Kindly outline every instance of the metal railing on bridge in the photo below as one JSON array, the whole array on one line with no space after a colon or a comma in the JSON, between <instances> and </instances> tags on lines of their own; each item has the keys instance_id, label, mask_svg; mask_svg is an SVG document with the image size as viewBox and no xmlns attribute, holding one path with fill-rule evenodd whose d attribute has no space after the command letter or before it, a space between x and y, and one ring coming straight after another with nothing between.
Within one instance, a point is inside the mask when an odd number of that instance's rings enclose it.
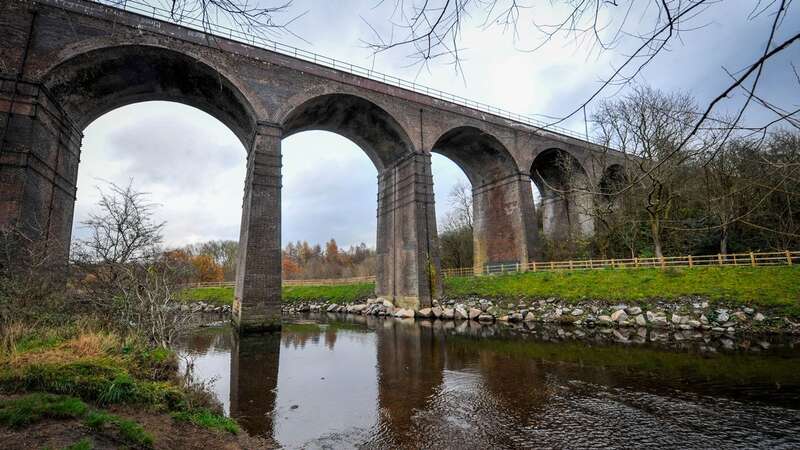
<instances>
[{"instance_id":1,"label":"metal railing on bridge","mask_svg":"<svg viewBox=\"0 0 800 450\"><path fill-rule=\"evenodd\" d=\"M433 88L357 65L272 40L234 28L207 22L188 16L176 17L168 10L134 0L91 0L95 3L185 27L240 43L260 48L386 84L483 112L524 124L543 130L602 145L585 134L551 124L527 115L520 114Z\"/></svg>"}]
</instances>

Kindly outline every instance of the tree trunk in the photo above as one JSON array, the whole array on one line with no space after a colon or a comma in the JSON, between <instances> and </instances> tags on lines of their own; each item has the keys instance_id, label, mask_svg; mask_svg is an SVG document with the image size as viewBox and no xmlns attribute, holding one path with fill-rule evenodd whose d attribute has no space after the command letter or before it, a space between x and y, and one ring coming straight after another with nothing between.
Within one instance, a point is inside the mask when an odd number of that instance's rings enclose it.
<instances>
[{"instance_id":1,"label":"tree trunk","mask_svg":"<svg viewBox=\"0 0 800 450\"><path fill-rule=\"evenodd\" d=\"M659 259L663 257L661 237L660 236L660 227L657 219L651 218L651 232L653 241L654 249L654 256Z\"/></svg>"},{"instance_id":2,"label":"tree trunk","mask_svg":"<svg viewBox=\"0 0 800 450\"><path fill-rule=\"evenodd\" d=\"M724 255L728 255L727 254L728 232L727 227L722 227L721 231L720 244L720 254Z\"/></svg>"}]
</instances>

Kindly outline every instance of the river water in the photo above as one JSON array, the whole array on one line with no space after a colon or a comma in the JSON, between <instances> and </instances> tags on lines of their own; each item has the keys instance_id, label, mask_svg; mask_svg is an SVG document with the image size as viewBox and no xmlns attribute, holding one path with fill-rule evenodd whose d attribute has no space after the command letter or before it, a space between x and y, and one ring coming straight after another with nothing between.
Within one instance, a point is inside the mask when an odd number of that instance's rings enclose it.
<instances>
[{"instance_id":1,"label":"river water","mask_svg":"<svg viewBox=\"0 0 800 450\"><path fill-rule=\"evenodd\" d=\"M505 326L374 318L324 315L290 317L280 334L237 337L228 326L202 328L181 341L180 351L189 358L196 380L213 381L212 390L228 414L236 417L250 434L263 436L285 448L716 448L800 448L800 343L788 339L659 334L640 330L618 332Z\"/></svg>"}]
</instances>

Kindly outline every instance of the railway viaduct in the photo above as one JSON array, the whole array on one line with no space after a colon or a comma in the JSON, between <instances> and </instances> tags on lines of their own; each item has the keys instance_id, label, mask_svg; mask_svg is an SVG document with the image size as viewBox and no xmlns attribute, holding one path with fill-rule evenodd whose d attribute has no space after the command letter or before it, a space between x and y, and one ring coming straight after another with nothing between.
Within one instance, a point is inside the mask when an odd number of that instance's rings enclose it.
<instances>
[{"instance_id":1,"label":"railway viaduct","mask_svg":"<svg viewBox=\"0 0 800 450\"><path fill-rule=\"evenodd\" d=\"M368 156L378 170L377 227L378 262L376 292L402 306L427 306L441 289L430 156L433 151L446 156L462 168L472 185L474 206L475 269L496 263L529 262L537 252L538 233L530 184L532 176L543 196L543 233L557 239L570 225L591 234L592 220L570 205L591 200L565 196L556 186L563 181L566 161L589 183L597 186L621 156L598 158L604 149L583 140L461 102L385 79L367 70L364 74L342 65L294 55L239 38L228 38L98 3L81 0L0 0L0 227L14 227L33 239L55 239L66 257L70 242L82 132L98 116L124 105L157 99L184 103L207 112L228 126L240 139L248 153L243 200L234 320L243 326L268 327L279 322L281 287L281 139L311 129L332 131L353 140Z\"/></svg>"}]
</instances>

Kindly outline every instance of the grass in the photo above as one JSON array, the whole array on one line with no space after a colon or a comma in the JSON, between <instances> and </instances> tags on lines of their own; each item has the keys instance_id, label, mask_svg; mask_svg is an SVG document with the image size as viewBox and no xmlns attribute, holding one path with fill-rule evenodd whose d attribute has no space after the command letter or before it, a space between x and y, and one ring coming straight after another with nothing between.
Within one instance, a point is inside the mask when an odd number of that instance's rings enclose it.
<instances>
[{"instance_id":1,"label":"grass","mask_svg":"<svg viewBox=\"0 0 800 450\"><path fill-rule=\"evenodd\" d=\"M201 288L192 288L184 290L181 294L180 299L186 302L198 302L200 301L217 306L232 305L234 296L234 287L203 287Z\"/></svg>"},{"instance_id":2,"label":"grass","mask_svg":"<svg viewBox=\"0 0 800 450\"><path fill-rule=\"evenodd\" d=\"M93 429L98 430L102 430L108 426L116 428L121 438L127 443L148 447L152 446L154 442L153 436L149 433L145 431L143 427L134 421L124 419L104 411L92 411L85 417L84 424Z\"/></svg>"},{"instance_id":3,"label":"grass","mask_svg":"<svg viewBox=\"0 0 800 450\"><path fill-rule=\"evenodd\" d=\"M559 272L532 272L495 276L450 278L446 280L445 295L456 298L474 296L499 299L510 299L555 297L569 301L577 301L586 299L616 301L644 301L656 299L672 300L683 296L698 295L711 300L768 307L777 307L800 313L800 267L787 267L736 268L732 267L708 267L685 269L670 269L606 270Z\"/></svg>"},{"instance_id":4,"label":"grass","mask_svg":"<svg viewBox=\"0 0 800 450\"><path fill-rule=\"evenodd\" d=\"M610 302L629 301L672 300L686 296L700 296L716 301L781 309L791 316L800 316L800 266L778 267L702 267L675 269L604 270L549 272L536 272L478 277L458 277L445 279L445 294L452 298L478 297L510 300L553 297L568 301L603 300ZM346 285L324 286L289 286L283 288L283 301L289 303L308 301L326 301L344 304L359 301L374 295L374 283L359 283ZM197 288L187 291L186 298L208 301L212 298L229 303L233 300L233 288Z\"/></svg>"},{"instance_id":5,"label":"grass","mask_svg":"<svg viewBox=\"0 0 800 450\"><path fill-rule=\"evenodd\" d=\"M81 417L87 412L88 406L78 398L41 393L35 393L18 398L0 401L0 424L12 428L20 428L36 422L44 418L76 418Z\"/></svg>"},{"instance_id":6,"label":"grass","mask_svg":"<svg viewBox=\"0 0 800 450\"><path fill-rule=\"evenodd\" d=\"M74 397L42 393L33 393L16 398L0 402L0 424L12 428L22 428L46 418L61 419L73 419L84 418L84 424L95 430L101 430L107 425L113 426L126 443L140 446L149 447L153 445L153 437L148 433L136 422L119 417L100 410L91 411L88 405L79 399ZM84 440L67 448L92 448L85 445L90 443Z\"/></svg>"},{"instance_id":7,"label":"grass","mask_svg":"<svg viewBox=\"0 0 800 450\"><path fill-rule=\"evenodd\" d=\"M60 417L85 418L85 423L96 430L111 426L130 446L152 446L153 437L137 423L99 410L89 411L92 404L95 408L107 405L130 404L155 412L163 412L189 418L191 423L214 430L239 431L236 422L202 407L206 404L196 402L195 387L183 385L177 376L177 358L170 349L147 347L134 340L125 340L113 334L83 330L67 324L69 331L49 329L30 329L19 331L10 350L0 351L0 394L26 394L21 397L0 403L0 426L21 427L46 417L55 418Z\"/></svg>"},{"instance_id":8,"label":"grass","mask_svg":"<svg viewBox=\"0 0 800 450\"><path fill-rule=\"evenodd\" d=\"M285 286L282 291L283 301L289 303L295 303L311 301L327 301L340 304L353 303L374 296L374 283L357 283L355 284L315 286ZM188 289L181 294L184 301L202 301L216 305L232 305L234 296L234 287L204 287Z\"/></svg>"},{"instance_id":9,"label":"grass","mask_svg":"<svg viewBox=\"0 0 800 450\"><path fill-rule=\"evenodd\" d=\"M64 448L64 450L92 450L93 446L91 442L88 438L84 438L79 441Z\"/></svg>"},{"instance_id":10,"label":"grass","mask_svg":"<svg viewBox=\"0 0 800 450\"><path fill-rule=\"evenodd\" d=\"M184 411L173 413L172 416L175 420L187 422L212 430L226 431L233 434L238 434L240 429L235 420L216 414L209 410L204 408L198 408L188 411Z\"/></svg>"},{"instance_id":11,"label":"grass","mask_svg":"<svg viewBox=\"0 0 800 450\"><path fill-rule=\"evenodd\" d=\"M297 303L307 301L327 301L340 304L353 303L374 296L374 283L357 283L355 284L319 286L287 286L283 287L283 301L287 303Z\"/></svg>"}]
</instances>

